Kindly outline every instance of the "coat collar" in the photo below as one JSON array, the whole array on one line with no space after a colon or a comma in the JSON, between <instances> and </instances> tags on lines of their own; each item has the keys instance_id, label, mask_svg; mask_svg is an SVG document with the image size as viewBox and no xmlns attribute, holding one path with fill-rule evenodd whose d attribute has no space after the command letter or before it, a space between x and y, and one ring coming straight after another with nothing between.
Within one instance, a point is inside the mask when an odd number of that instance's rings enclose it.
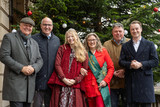
<instances>
[{"instance_id":1,"label":"coat collar","mask_svg":"<svg viewBox=\"0 0 160 107\"><path fill-rule=\"evenodd\" d=\"M41 31L40 32L41 36L47 39L48 39L46 35ZM50 39L54 38L55 34L54 36L53 32L51 32L51 36Z\"/></svg>"},{"instance_id":2,"label":"coat collar","mask_svg":"<svg viewBox=\"0 0 160 107\"><path fill-rule=\"evenodd\" d=\"M129 44L127 48L129 49L130 53L134 56L139 56L139 54L141 54L145 48L146 43L145 45L145 40L142 36L141 42L140 40L140 44L138 48L137 53L135 50L133 45L133 41L132 38L129 42Z\"/></svg>"},{"instance_id":3,"label":"coat collar","mask_svg":"<svg viewBox=\"0 0 160 107\"><path fill-rule=\"evenodd\" d=\"M27 58L28 58L27 50L26 49L23 43L23 40L19 32L15 33L16 35L17 40L18 40L21 47L22 47L23 51Z\"/></svg>"},{"instance_id":4,"label":"coat collar","mask_svg":"<svg viewBox=\"0 0 160 107\"><path fill-rule=\"evenodd\" d=\"M121 40L119 45L124 44L126 41L126 37L124 36L122 40ZM114 45L117 46L118 46L118 45L114 39L112 37L112 40L111 40Z\"/></svg>"}]
</instances>

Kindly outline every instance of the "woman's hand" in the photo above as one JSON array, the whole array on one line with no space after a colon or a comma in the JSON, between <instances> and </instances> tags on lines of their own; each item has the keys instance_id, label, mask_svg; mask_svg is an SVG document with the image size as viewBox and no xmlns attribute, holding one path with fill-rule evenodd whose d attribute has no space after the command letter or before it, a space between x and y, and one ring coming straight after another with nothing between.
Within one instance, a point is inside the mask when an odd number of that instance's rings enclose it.
<instances>
[{"instance_id":1,"label":"woman's hand","mask_svg":"<svg viewBox=\"0 0 160 107\"><path fill-rule=\"evenodd\" d=\"M69 80L72 84L73 85L77 82L73 79L69 79Z\"/></svg>"},{"instance_id":2,"label":"woman's hand","mask_svg":"<svg viewBox=\"0 0 160 107\"><path fill-rule=\"evenodd\" d=\"M86 76L88 71L86 69L82 68L81 67L80 73L84 76Z\"/></svg>"},{"instance_id":3,"label":"woman's hand","mask_svg":"<svg viewBox=\"0 0 160 107\"><path fill-rule=\"evenodd\" d=\"M99 85L98 87L100 88L103 87L104 87L108 84L103 80L102 80Z\"/></svg>"},{"instance_id":4,"label":"woman's hand","mask_svg":"<svg viewBox=\"0 0 160 107\"><path fill-rule=\"evenodd\" d=\"M64 79L62 80L66 85L70 86L74 85L76 81L73 79L62 78Z\"/></svg>"}]
</instances>

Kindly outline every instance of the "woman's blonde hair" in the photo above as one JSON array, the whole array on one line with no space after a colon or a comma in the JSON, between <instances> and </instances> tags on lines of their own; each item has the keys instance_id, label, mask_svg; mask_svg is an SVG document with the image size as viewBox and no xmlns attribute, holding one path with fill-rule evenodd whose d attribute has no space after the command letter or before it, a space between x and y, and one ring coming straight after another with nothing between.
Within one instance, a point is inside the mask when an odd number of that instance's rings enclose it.
<instances>
[{"instance_id":1,"label":"woman's blonde hair","mask_svg":"<svg viewBox=\"0 0 160 107\"><path fill-rule=\"evenodd\" d=\"M90 33L85 37L84 41L84 45L87 51L91 50L90 49L88 45L88 39L90 36L94 36L96 39L96 43L97 41L96 46L96 50L98 51L102 51L103 46L102 45L100 40L97 34L95 33Z\"/></svg>"},{"instance_id":2,"label":"woman's blonde hair","mask_svg":"<svg viewBox=\"0 0 160 107\"><path fill-rule=\"evenodd\" d=\"M67 39L67 35L70 34L72 34L74 38L74 43L75 41L74 46L74 48L73 48L75 52L75 56L77 61L82 62L84 62L86 59L86 51L80 40L78 36L78 34L75 29L71 28L67 31L66 30L65 37L65 44L69 44Z\"/></svg>"}]
</instances>

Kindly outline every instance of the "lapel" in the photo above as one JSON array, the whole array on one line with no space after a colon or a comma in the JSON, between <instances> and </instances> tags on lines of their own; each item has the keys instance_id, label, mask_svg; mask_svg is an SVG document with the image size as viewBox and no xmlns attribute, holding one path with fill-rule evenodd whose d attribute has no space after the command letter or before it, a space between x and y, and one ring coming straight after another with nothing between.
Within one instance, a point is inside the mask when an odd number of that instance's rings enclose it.
<instances>
[{"instance_id":1,"label":"lapel","mask_svg":"<svg viewBox=\"0 0 160 107\"><path fill-rule=\"evenodd\" d=\"M138 48L136 56L140 56L141 52L142 53L146 46L145 45L145 40L142 36L141 42L140 40L140 44Z\"/></svg>"},{"instance_id":2,"label":"lapel","mask_svg":"<svg viewBox=\"0 0 160 107\"><path fill-rule=\"evenodd\" d=\"M129 50L131 55L135 58L136 56L140 56L140 54L144 51L145 47L145 40L142 36L141 42L140 40L140 44L138 48L137 53L134 48L132 39L130 40L128 45L127 46L128 50Z\"/></svg>"},{"instance_id":3,"label":"lapel","mask_svg":"<svg viewBox=\"0 0 160 107\"><path fill-rule=\"evenodd\" d=\"M19 32L16 33L16 37L18 41L18 42L22 49L26 57L28 58L27 50L26 49L23 43L23 40L19 33Z\"/></svg>"},{"instance_id":4,"label":"lapel","mask_svg":"<svg viewBox=\"0 0 160 107\"><path fill-rule=\"evenodd\" d=\"M29 45L27 50L28 52L28 56L30 61L32 57L32 52L36 51L33 49L35 48L31 46L32 44L32 40L30 39L27 41L29 42L28 46Z\"/></svg>"},{"instance_id":5,"label":"lapel","mask_svg":"<svg viewBox=\"0 0 160 107\"><path fill-rule=\"evenodd\" d=\"M132 39L128 42L128 43L127 47L133 57L135 57L136 53L135 48L134 50Z\"/></svg>"}]
</instances>

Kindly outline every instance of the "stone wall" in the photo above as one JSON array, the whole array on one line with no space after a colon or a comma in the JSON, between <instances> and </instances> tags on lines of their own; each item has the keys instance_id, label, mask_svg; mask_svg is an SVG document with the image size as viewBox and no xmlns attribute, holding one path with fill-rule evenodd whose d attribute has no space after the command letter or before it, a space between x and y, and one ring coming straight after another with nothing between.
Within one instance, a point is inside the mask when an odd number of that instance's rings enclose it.
<instances>
[{"instance_id":1,"label":"stone wall","mask_svg":"<svg viewBox=\"0 0 160 107\"><path fill-rule=\"evenodd\" d=\"M11 0L0 0L0 46L4 35L5 34L11 31L12 30L11 28L11 24L15 24L14 25L18 23L21 18L19 15L19 14L14 13L13 10L13 8L20 12L25 13L25 9L29 6L28 5L29 0L12 0L13 4L13 7L11 7ZM2 100L2 92L3 78L4 66L0 61L0 107L7 107L9 106L9 102L7 101ZM12 18L12 23L10 23L9 15L10 16L14 16ZM11 15L11 11L13 12L12 15Z\"/></svg>"},{"instance_id":2,"label":"stone wall","mask_svg":"<svg viewBox=\"0 0 160 107\"><path fill-rule=\"evenodd\" d=\"M9 29L9 0L0 0L0 33L1 31L0 36L0 44L1 46L2 39L4 34L8 33ZM7 107L9 105L8 101L3 101L2 98L2 91L3 77L4 66L0 61L0 107Z\"/></svg>"}]
</instances>

